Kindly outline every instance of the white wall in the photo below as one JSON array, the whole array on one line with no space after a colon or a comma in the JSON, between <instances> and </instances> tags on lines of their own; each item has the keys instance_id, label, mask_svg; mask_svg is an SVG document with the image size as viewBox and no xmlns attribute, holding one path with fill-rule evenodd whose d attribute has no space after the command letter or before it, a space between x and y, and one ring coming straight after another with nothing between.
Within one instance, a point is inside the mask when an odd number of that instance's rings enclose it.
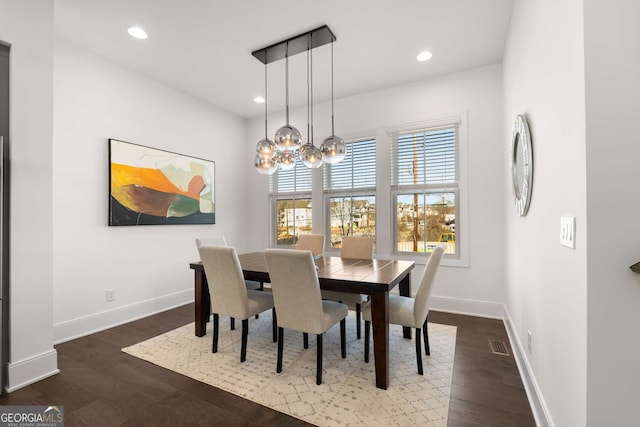
<instances>
[{"instance_id":1,"label":"white wall","mask_svg":"<svg viewBox=\"0 0 640 427\"><path fill-rule=\"evenodd\" d=\"M586 108L588 239L588 367L587 422L589 426L616 425L636 425L638 405L640 401L640 364L638 360L640 349L637 330L640 323L640 275L633 273L628 267L640 260L640 200L637 195L640 184L640 140L636 128L640 111L640 28L637 24L640 13L640 2L629 0L610 2L585 0L585 34Z\"/></svg>"},{"instance_id":2,"label":"white wall","mask_svg":"<svg viewBox=\"0 0 640 427\"><path fill-rule=\"evenodd\" d=\"M520 345L519 349L531 376L524 375L525 385L538 394L540 401L533 400L535 412L541 425L582 426L586 424L587 316L587 233L586 187L583 26L582 0L552 1L519 1L515 4L504 60L504 123L501 136L503 151L501 183L506 214L506 275L508 327ZM526 217L518 217L512 202L509 158L511 126L516 114L526 114L532 134L534 165L533 190L530 210ZM560 216L576 216L576 250L559 247ZM532 332L532 352L527 351L527 330Z\"/></svg>"},{"instance_id":3,"label":"white wall","mask_svg":"<svg viewBox=\"0 0 640 427\"><path fill-rule=\"evenodd\" d=\"M12 390L58 372L56 352L53 348L52 235L52 201L53 73L53 2L43 0L27 2L0 0L0 40L11 45L10 95L11 159L11 190L10 331L11 338L8 389Z\"/></svg>"},{"instance_id":4,"label":"white wall","mask_svg":"<svg viewBox=\"0 0 640 427\"><path fill-rule=\"evenodd\" d=\"M496 65L474 70L342 99L335 100L336 133L343 137L376 135L378 146L377 240L377 256L390 255L392 237L390 195L390 139L382 129L428 120L444 114L463 114L467 137L468 163L467 169L468 187L463 189L468 196L467 203L469 214L469 268L443 267L434 290L434 307L501 317L504 298L504 244L503 177L502 172L506 156L504 151L502 121L502 75L500 66ZM252 165L256 142L264 136L264 117L259 117L249 121L246 162L249 184L249 200L257 206L250 213L248 225L251 236L250 249L261 250L269 245L269 231L268 177L258 174ZM330 133L330 103L315 106L315 132L317 145ZM301 129L306 129L306 109L292 111L291 123ZM272 114L269 120L269 136L285 122L282 114ZM323 218L322 199L314 196L314 218ZM424 266L418 265L412 277L414 286L419 279ZM314 188L317 197L321 191L321 180L317 179Z\"/></svg>"},{"instance_id":5,"label":"white wall","mask_svg":"<svg viewBox=\"0 0 640 427\"><path fill-rule=\"evenodd\" d=\"M187 265L198 258L194 240L198 236L225 235L229 244L245 251L245 240L246 136L245 121L64 42L57 41L55 47L55 126L53 186L54 258L54 310L55 342L66 340L193 300L193 273ZM216 225L188 225L108 227L108 137L216 161L215 181ZM106 303L106 289L116 290L116 301Z\"/></svg>"}]
</instances>

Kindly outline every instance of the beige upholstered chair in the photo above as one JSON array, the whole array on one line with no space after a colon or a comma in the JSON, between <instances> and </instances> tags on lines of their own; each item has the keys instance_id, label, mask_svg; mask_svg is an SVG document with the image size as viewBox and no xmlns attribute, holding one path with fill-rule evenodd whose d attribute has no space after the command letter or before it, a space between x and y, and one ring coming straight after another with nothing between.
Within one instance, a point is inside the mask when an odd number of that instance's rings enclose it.
<instances>
[{"instance_id":1,"label":"beige upholstered chair","mask_svg":"<svg viewBox=\"0 0 640 427\"><path fill-rule=\"evenodd\" d=\"M217 353L219 315L228 316L242 320L242 340L240 361L244 362L246 358L248 327L248 318L271 308L273 312L273 341L276 342L276 330L277 324L273 296L269 293L246 289L245 283L240 263L234 247L214 246L200 246L198 250L203 264L208 283L214 321L213 332L212 352Z\"/></svg>"},{"instance_id":2,"label":"beige upholstered chair","mask_svg":"<svg viewBox=\"0 0 640 427\"><path fill-rule=\"evenodd\" d=\"M372 259L373 251L373 236L344 236L342 238L341 257L348 259Z\"/></svg>"},{"instance_id":3,"label":"beige upholstered chair","mask_svg":"<svg viewBox=\"0 0 640 427\"><path fill-rule=\"evenodd\" d=\"M299 234L297 242L295 249L300 250L310 250L315 258L317 256L323 254L325 236L320 234Z\"/></svg>"},{"instance_id":4,"label":"beige upholstered chair","mask_svg":"<svg viewBox=\"0 0 640 427\"><path fill-rule=\"evenodd\" d=\"M373 238L370 236L343 236L342 241L341 258L348 259L372 259L373 249ZM368 295L334 291L322 291L322 298L341 302L355 304L356 312L356 333L357 339L361 339L361 305L367 301Z\"/></svg>"},{"instance_id":5,"label":"beige upholstered chair","mask_svg":"<svg viewBox=\"0 0 640 427\"><path fill-rule=\"evenodd\" d=\"M345 319L348 313L348 309L346 305L330 301L322 301L318 278L313 258L311 251L276 249L265 249L265 256L271 281L274 301L278 316L278 341L277 372L282 372L284 328L300 331L306 334L317 334L317 367L316 384L322 384L322 341L323 333L340 321L341 346L342 358L346 358Z\"/></svg>"},{"instance_id":6,"label":"beige upholstered chair","mask_svg":"<svg viewBox=\"0 0 640 427\"><path fill-rule=\"evenodd\" d=\"M196 238L196 244L198 248L201 246L227 246L226 240L224 236L215 236L207 238ZM254 281L245 281L247 289L263 291L263 283L259 283ZM232 317L230 320L230 329L235 331L235 319ZM260 316L256 315L256 319Z\"/></svg>"},{"instance_id":7,"label":"beige upholstered chair","mask_svg":"<svg viewBox=\"0 0 640 427\"><path fill-rule=\"evenodd\" d=\"M198 248L201 246L227 246L226 240L224 236L212 236L214 237L206 238L196 238L196 244Z\"/></svg>"},{"instance_id":8,"label":"beige upholstered chair","mask_svg":"<svg viewBox=\"0 0 640 427\"><path fill-rule=\"evenodd\" d=\"M421 353L421 329L423 334L425 343L425 351L426 355L430 355L427 327L427 318L429 310L429 298L431 291L434 278L441 261L446 245L439 245L433 251L428 261L421 279L420 285L415 298L395 295L389 295L389 323L417 329L416 330L416 352L418 373L423 376L423 369ZM371 315L370 302L363 307L363 315L365 322L365 362L369 362L369 332L371 320Z\"/></svg>"}]
</instances>

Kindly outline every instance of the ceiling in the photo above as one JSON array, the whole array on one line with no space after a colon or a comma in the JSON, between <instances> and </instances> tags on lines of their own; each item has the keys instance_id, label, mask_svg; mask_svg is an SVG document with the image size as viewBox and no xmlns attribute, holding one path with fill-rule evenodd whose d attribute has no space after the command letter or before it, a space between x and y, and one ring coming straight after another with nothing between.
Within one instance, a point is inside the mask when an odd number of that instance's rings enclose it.
<instances>
[{"instance_id":1,"label":"ceiling","mask_svg":"<svg viewBox=\"0 0 640 427\"><path fill-rule=\"evenodd\" d=\"M265 66L252 56L251 52L320 26L328 24L337 39L334 45L334 95L336 99L501 62L514 0L268 0L55 0L56 38L81 47L98 55L244 118L262 116L265 104L255 104L253 97L264 94ZM331 100L331 46L326 45L313 50L313 83L314 103ZM285 83L284 60L268 64L268 112L283 111L285 106ZM306 105L306 54L298 54L290 58L290 103L292 107ZM137 40L128 35L127 28L134 25L144 28L149 35L148 40ZM416 55L423 50L431 51L434 58L425 62L416 62Z\"/></svg>"}]
</instances>

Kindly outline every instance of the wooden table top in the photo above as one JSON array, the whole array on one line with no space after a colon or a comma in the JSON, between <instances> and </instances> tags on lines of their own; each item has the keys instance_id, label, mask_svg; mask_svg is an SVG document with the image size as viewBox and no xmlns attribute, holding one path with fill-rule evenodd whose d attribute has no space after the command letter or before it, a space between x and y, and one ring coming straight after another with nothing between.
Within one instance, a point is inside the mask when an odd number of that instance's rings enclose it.
<instances>
[{"instance_id":1,"label":"wooden table top","mask_svg":"<svg viewBox=\"0 0 640 427\"><path fill-rule=\"evenodd\" d=\"M415 266L415 262L402 260L362 259L344 259L340 257L324 256L315 261L318 268L318 276L322 289L368 293L389 291L399 283ZM263 252L254 252L238 255L244 273L254 273L265 274L265 280L268 276L267 264ZM202 265L199 261L190 264L192 269L203 269Z\"/></svg>"}]
</instances>

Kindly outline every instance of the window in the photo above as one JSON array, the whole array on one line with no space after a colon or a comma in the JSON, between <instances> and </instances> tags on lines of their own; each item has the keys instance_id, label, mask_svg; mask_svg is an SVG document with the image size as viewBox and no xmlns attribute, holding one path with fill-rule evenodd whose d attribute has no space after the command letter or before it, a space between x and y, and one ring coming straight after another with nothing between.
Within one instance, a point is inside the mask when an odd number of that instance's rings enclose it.
<instances>
[{"instance_id":1,"label":"window","mask_svg":"<svg viewBox=\"0 0 640 427\"><path fill-rule=\"evenodd\" d=\"M392 134L393 146L393 158L392 191L395 202L395 236L397 253L431 252L436 245L446 243L446 254L451 254L459 257L459 241L456 229L456 220L459 210L459 197L458 124L396 132Z\"/></svg>"},{"instance_id":2,"label":"window","mask_svg":"<svg viewBox=\"0 0 640 427\"><path fill-rule=\"evenodd\" d=\"M299 234L308 234L312 232L312 205L311 201L312 183L312 170L304 166L296 153L296 161L295 168L287 171L279 170L271 177L271 185L270 194L272 201L272 209L274 226L272 240L277 245L294 245Z\"/></svg>"},{"instance_id":3,"label":"window","mask_svg":"<svg viewBox=\"0 0 640 427\"><path fill-rule=\"evenodd\" d=\"M324 166L324 180L323 185L329 221L327 225L331 247L341 248L342 236L349 235L369 235L375 238L376 222L376 140L371 138L348 141L346 155L342 162L336 164Z\"/></svg>"}]
</instances>

